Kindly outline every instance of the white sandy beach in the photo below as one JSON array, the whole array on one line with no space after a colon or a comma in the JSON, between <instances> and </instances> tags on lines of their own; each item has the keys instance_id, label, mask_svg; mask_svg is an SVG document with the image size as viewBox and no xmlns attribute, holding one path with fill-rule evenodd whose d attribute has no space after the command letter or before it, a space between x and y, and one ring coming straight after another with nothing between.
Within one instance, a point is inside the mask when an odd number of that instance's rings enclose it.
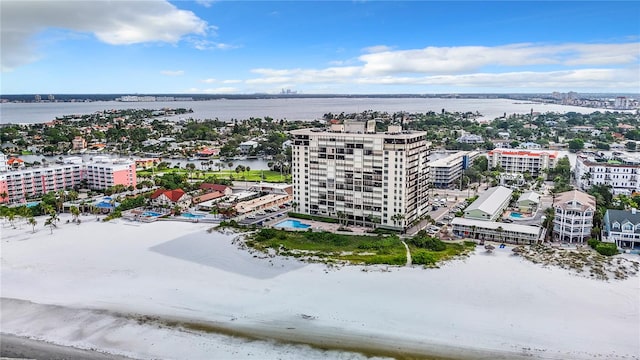
<instances>
[{"instance_id":1,"label":"white sandy beach","mask_svg":"<svg viewBox=\"0 0 640 360\"><path fill-rule=\"evenodd\" d=\"M366 358L355 350L370 355L470 358L613 359L640 359L640 279L636 276L623 280L606 282L580 277L560 269L540 267L513 255L509 247L487 254L479 250L469 258L448 263L440 269L367 267L355 266L329 270L325 265L300 263L292 259L258 258L232 244L232 236L205 231L210 225L174 222L136 224L123 221L100 223L93 217L82 217L82 225L65 224L66 214L52 235L39 218L35 235L28 224L13 230L6 224L2 230L1 259L2 332L49 341L56 344L94 349L137 358L188 359L233 358ZM223 333L216 334L179 330L167 322L196 323ZM153 318L142 321L142 314ZM314 344L310 347L291 343Z\"/></svg>"}]
</instances>

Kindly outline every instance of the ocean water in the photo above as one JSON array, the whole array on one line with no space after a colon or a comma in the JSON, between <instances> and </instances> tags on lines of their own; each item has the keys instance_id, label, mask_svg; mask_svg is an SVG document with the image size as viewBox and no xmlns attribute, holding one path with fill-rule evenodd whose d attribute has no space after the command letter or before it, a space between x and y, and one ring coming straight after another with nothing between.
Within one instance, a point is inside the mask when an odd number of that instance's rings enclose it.
<instances>
[{"instance_id":1,"label":"ocean water","mask_svg":"<svg viewBox=\"0 0 640 360\"><path fill-rule=\"evenodd\" d=\"M591 113L599 109L560 105L536 103L524 103L507 99L451 99L429 98L292 98L288 99L265 99L231 100L226 99L202 101L150 102L121 102L111 101L107 102L47 103L0 103L0 123L40 123L50 121L65 115L82 115L110 109L141 109L182 108L193 109L193 113L179 116L174 118L215 119L229 121L233 119L246 119L252 117L271 117L277 120L281 119L310 121L321 118L326 113L331 112L335 114L361 112L367 110L386 112L396 112L401 111L425 113L429 111L440 112L444 109L451 112L478 112L483 116L479 119L491 120L504 114L539 112L568 112Z\"/></svg>"}]
</instances>

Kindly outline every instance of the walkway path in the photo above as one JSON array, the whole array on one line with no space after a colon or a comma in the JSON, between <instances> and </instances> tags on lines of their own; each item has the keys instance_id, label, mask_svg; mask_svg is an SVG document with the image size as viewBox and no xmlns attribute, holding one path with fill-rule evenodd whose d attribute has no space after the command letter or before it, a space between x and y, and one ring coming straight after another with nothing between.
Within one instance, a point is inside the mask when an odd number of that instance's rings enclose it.
<instances>
[{"instance_id":1,"label":"walkway path","mask_svg":"<svg viewBox=\"0 0 640 360\"><path fill-rule=\"evenodd\" d=\"M405 247L407 252L406 257L407 255L407 259L406 266L411 266L412 264L412 260L411 256L410 251L407 244L406 244L404 240L403 239L402 243Z\"/></svg>"}]
</instances>

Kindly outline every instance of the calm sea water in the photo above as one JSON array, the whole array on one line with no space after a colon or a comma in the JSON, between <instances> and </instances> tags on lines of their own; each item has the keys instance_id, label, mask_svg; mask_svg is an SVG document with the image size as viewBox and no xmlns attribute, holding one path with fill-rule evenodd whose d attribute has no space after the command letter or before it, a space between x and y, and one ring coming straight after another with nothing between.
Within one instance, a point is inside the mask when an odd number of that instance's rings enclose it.
<instances>
[{"instance_id":1,"label":"calm sea water","mask_svg":"<svg viewBox=\"0 0 640 360\"><path fill-rule=\"evenodd\" d=\"M300 120L308 121L321 118L326 113L331 112L335 114L361 112L367 110L386 112L395 112L402 111L423 113L430 111L439 112L443 109L452 112L479 112L483 119L491 120L504 114L539 112L569 112L590 113L599 109L536 103L523 103L505 99L448 99L426 98L295 98L285 99L219 100L178 102L134 102L128 103L112 101L107 102L67 103L0 103L0 123L36 123L47 122L65 115L82 115L110 109L130 109L192 108L194 113L181 116L185 118L208 119L217 118L224 121L254 117L271 117L275 119Z\"/></svg>"}]
</instances>

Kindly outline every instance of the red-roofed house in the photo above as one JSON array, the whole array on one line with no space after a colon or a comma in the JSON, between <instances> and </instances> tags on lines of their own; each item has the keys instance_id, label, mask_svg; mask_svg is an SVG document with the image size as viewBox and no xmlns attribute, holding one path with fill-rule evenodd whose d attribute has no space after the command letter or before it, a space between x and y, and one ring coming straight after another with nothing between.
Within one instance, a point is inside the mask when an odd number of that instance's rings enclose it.
<instances>
[{"instance_id":1,"label":"red-roofed house","mask_svg":"<svg viewBox=\"0 0 640 360\"><path fill-rule=\"evenodd\" d=\"M187 209L190 205L191 201L191 196L185 193L182 189L169 190L161 189L157 189L151 196L151 200L153 205L160 206L167 206L171 207L178 206L183 209Z\"/></svg>"},{"instance_id":2,"label":"red-roofed house","mask_svg":"<svg viewBox=\"0 0 640 360\"><path fill-rule=\"evenodd\" d=\"M204 190L206 192L219 192L225 195L226 196L231 195L233 191L232 190L229 186L219 184L203 183L202 183L199 188L200 190Z\"/></svg>"},{"instance_id":3,"label":"red-roofed house","mask_svg":"<svg viewBox=\"0 0 640 360\"><path fill-rule=\"evenodd\" d=\"M22 159L14 157L12 157L7 160L7 166L10 168L15 169L24 168L25 166L24 162Z\"/></svg>"},{"instance_id":4,"label":"red-roofed house","mask_svg":"<svg viewBox=\"0 0 640 360\"><path fill-rule=\"evenodd\" d=\"M195 204L199 204L207 201L222 198L226 195L222 193L217 191L213 191L215 192L209 192L202 195L197 196L193 197L193 198L192 202Z\"/></svg>"}]
</instances>

